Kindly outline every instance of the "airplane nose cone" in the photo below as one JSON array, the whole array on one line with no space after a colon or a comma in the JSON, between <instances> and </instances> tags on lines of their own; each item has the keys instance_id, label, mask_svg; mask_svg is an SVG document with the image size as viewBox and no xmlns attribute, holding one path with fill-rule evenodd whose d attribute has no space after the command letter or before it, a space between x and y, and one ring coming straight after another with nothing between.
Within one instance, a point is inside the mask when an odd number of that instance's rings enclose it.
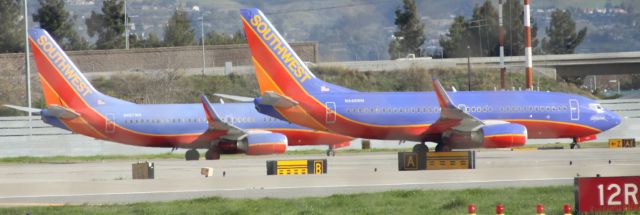
<instances>
[{"instance_id":1,"label":"airplane nose cone","mask_svg":"<svg viewBox=\"0 0 640 215\"><path fill-rule=\"evenodd\" d=\"M608 115L610 119L608 120L613 123L612 124L611 128L618 126L621 122L621 118L616 114L612 112L609 112Z\"/></svg>"}]
</instances>

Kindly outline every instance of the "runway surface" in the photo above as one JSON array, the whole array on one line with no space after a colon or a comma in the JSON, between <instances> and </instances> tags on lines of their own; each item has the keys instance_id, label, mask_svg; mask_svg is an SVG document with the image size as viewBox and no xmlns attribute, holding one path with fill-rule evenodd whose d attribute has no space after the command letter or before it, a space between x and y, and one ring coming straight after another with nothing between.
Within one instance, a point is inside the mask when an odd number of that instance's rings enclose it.
<instances>
[{"instance_id":1,"label":"runway surface","mask_svg":"<svg viewBox=\"0 0 640 215\"><path fill-rule=\"evenodd\" d=\"M156 180L131 180L131 164L138 161L114 161L66 164L0 164L0 206L75 204L101 204L175 200L214 196L237 198L255 198L266 197L289 198L407 189L449 189L538 186L557 185L572 185L575 176L597 176L640 175L640 149L602 149L519 151L485 150L477 151L476 170L397 171L397 153L373 153L341 154L328 158L328 175L266 176L266 161L276 159L321 159L326 157L322 155L296 156L262 156L244 157L211 161L154 160ZM214 177L205 178L199 174L202 167L214 167Z\"/></svg>"}]
</instances>

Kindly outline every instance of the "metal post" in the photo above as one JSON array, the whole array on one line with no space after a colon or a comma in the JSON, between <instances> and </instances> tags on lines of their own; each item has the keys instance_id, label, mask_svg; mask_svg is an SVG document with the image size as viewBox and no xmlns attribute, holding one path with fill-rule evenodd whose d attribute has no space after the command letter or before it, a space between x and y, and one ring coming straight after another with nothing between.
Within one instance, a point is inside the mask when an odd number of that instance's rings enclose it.
<instances>
[{"instance_id":1,"label":"metal post","mask_svg":"<svg viewBox=\"0 0 640 215\"><path fill-rule=\"evenodd\" d=\"M621 95L620 85L620 81L618 78L617 82L618 86L618 95Z\"/></svg>"},{"instance_id":2,"label":"metal post","mask_svg":"<svg viewBox=\"0 0 640 215\"><path fill-rule=\"evenodd\" d=\"M470 46L467 46L468 52L468 75L467 73L468 77L468 91L471 91L471 74L470 57Z\"/></svg>"},{"instance_id":3,"label":"metal post","mask_svg":"<svg viewBox=\"0 0 640 215\"><path fill-rule=\"evenodd\" d=\"M500 54L500 85L502 90L504 90L506 86L505 82L505 78L506 68L504 61L504 35L503 12L503 1L499 0L499 6L498 10L499 14L499 38L500 50L499 48Z\"/></svg>"},{"instance_id":4,"label":"metal post","mask_svg":"<svg viewBox=\"0 0 640 215\"><path fill-rule=\"evenodd\" d=\"M525 86L527 90L532 90L533 86L532 64L532 57L531 34L530 11L530 0L524 0L524 26L525 48L525 57L526 77L526 81Z\"/></svg>"},{"instance_id":5,"label":"metal post","mask_svg":"<svg viewBox=\"0 0 640 215\"><path fill-rule=\"evenodd\" d=\"M24 5L24 9L25 43L25 78L26 84L27 104L29 108L28 114L29 134L30 137L32 134L32 114L31 110L32 106L31 95L30 69L30 63L29 56L30 54L29 49L29 45L28 22L28 11L27 0L22 1Z\"/></svg>"},{"instance_id":6,"label":"metal post","mask_svg":"<svg viewBox=\"0 0 640 215\"><path fill-rule=\"evenodd\" d=\"M126 0L124 0L124 14L125 32L125 49L129 49L129 28L128 24L127 9L127 5Z\"/></svg>"},{"instance_id":7,"label":"metal post","mask_svg":"<svg viewBox=\"0 0 640 215\"><path fill-rule=\"evenodd\" d=\"M202 51L202 63L203 61L202 70L202 74L204 77L205 73L206 64L205 59L205 50L204 33L204 19L202 13L200 17L201 23L201 33Z\"/></svg>"}]
</instances>

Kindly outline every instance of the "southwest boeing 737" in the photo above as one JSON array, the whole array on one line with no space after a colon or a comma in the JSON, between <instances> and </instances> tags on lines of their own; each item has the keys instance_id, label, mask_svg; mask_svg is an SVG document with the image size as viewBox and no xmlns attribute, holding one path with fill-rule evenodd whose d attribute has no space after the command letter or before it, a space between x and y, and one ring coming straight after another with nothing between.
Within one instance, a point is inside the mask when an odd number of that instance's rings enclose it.
<instances>
[{"instance_id":1,"label":"southwest boeing 737","mask_svg":"<svg viewBox=\"0 0 640 215\"><path fill-rule=\"evenodd\" d=\"M356 137L364 138L422 142L412 148L417 152L429 151L424 142L437 142L436 151L448 151L452 149L485 147L489 148L523 146L528 138L571 138L573 142L570 148L579 147L579 142L595 139L595 135L616 126L620 123L620 118L615 114L605 109L595 101L582 96L564 93L525 91L485 91L455 92L447 94L437 79L433 79L434 92L360 92L322 81L314 75L300 59L260 10L256 9L241 9L242 21L253 59L257 78L262 96L253 100L260 112L310 128Z\"/></svg>"},{"instance_id":2,"label":"southwest boeing 737","mask_svg":"<svg viewBox=\"0 0 640 215\"><path fill-rule=\"evenodd\" d=\"M147 105L137 104L107 96L97 91L82 74L65 53L45 30L32 28L29 32L29 39L40 78L46 106L43 110L12 107L26 111L39 112L44 122L57 127L98 139L139 146L158 147L185 148L189 149L185 155L186 160L198 160L200 156L196 148L208 149L204 157L209 160L219 159L220 153L231 153L242 152L253 155L284 153L288 145L329 145L333 148L348 146L352 138L346 136L308 129L258 113L252 103L223 104L212 104L202 95L200 104L151 104Z\"/></svg>"}]
</instances>

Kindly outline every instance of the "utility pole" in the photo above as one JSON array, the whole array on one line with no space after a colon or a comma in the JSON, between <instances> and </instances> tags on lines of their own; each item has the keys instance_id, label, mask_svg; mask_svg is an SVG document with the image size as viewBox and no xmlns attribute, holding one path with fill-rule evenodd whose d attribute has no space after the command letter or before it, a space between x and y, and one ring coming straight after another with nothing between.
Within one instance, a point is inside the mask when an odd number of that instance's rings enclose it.
<instances>
[{"instance_id":1,"label":"utility pole","mask_svg":"<svg viewBox=\"0 0 640 215\"><path fill-rule=\"evenodd\" d=\"M124 13L125 37L125 49L129 50L129 29L127 13L127 4L126 0L124 0Z\"/></svg>"},{"instance_id":2,"label":"utility pole","mask_svg":"<svg viewBox=\"0 0 640 215\"><path fill-rule=\"evenodd\" d=\"M204 77L205 73L206 64L205 55L205 50L204 25L204 19L202 13L200 17L201 25L201 34L202 52L202 63L203 61L202 70L202 74Z\"/></svg>"},{"instance_id":3,"label":"utility pole","mask_svg":"<svg viewBox=\"0 0 640 215\"><path fill-rule=\"evenodd\" d=\"M468 91L471 91L471 74L470 57L470 47L468 44L467 48L468 52L468 72L467 76L468 80Z\"/></svg>"},{"instance_id":4,"label":"utility pole","mask_svg":"<svg viewBox=\"0 0 640 215\"><path fill-rule=\"evenodd\" d=\"M31 97L31 93L30 70L30 63L29 56L30 54L29 49L28 18L28 11L27 0L23 0L24 8L24 16L25 38L25 74L26 88L27 102L29 109L28 114L29 134L31 137L32 133L32 114L31 110L32 106Z\"/></svg>"},{"instance_id":5,"label":"utility pole","mask_svg":"<svg viewBox=\"0 0 640 215\"><path fill-rule=\"evenodd\" d=\"M504 61L504 44L505 40L504 35L503 14L503 0L499 0L499 6L498 10L499 14L499 41L500 49L499 47L500 57L500 85L502 90L504 90L506 86L505 82L506 68Z\"/></svg>"}]
</instances>

